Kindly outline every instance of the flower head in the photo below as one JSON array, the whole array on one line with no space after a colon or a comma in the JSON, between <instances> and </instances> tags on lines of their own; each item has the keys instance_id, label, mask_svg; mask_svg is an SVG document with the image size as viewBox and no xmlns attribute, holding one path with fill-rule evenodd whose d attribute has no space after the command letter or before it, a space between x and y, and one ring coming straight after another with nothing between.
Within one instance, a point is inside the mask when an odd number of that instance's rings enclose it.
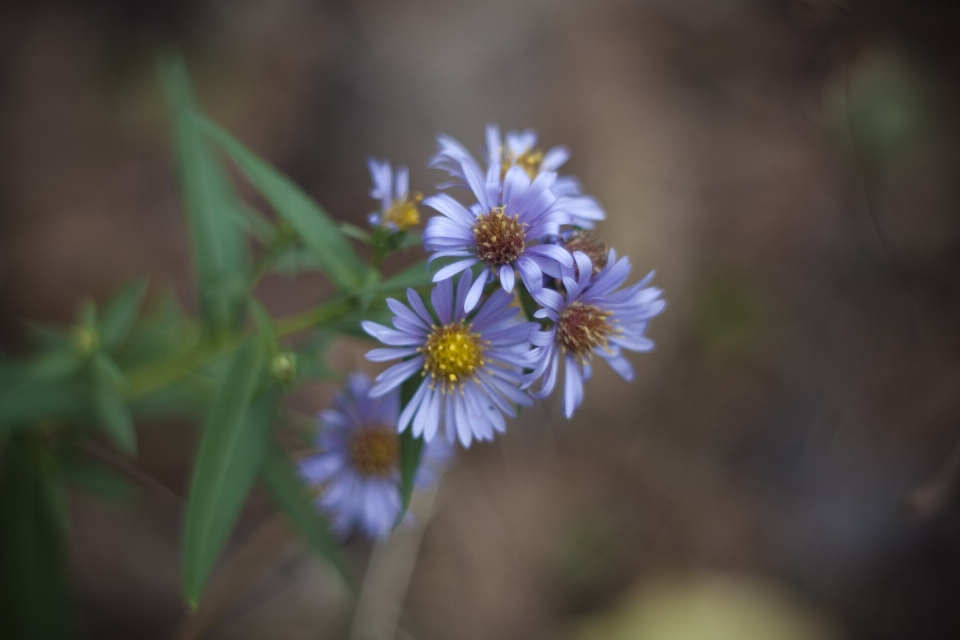
<instances>
[{"instance_id":1,"label":"flower head","mask_svg":"<svg viewBox=\"0 0 960 640\"><path fill-rule=\"evenodd\" d=\"M531 181L545 173L556 173L570 158L570 151L564 146L556 146L544 152L537 148L537 133L530 128L520 132L510 131L502 138L499 127L495 124L488 124L486 130L486 179L497 179L497 173L502 186L510 168L517 166L524 170ZM550 189L555 197L562 199L558 206L569 216L572 225L583 228L592 228L596 221L605 219L605 212L595 199L582 193L581 185L575 177L556 175ZM441 135L438 139L438 150L430 162L430 166L445 171L454 179L440 186L470 186L463 166L464 162L477 163L463 145L449 136Z\"/></svg>"},{"instance_id":2,"label":"flower head","mask_svg":"<svg viewBox=\"0 0 960 640\"><path fill-rule=\"evenodd\" d=\"M468 316L464 305L473 285L471 270L465 270L459 279L455 293L452 279L445 279L438 283L430 296L436 318L430 314L419 295L411 288L407 293L409 307L394 299L386 300L394 314L393 329L368 321L362 323L364 331L391 347L375 349L366 354L371 362L410 358L391 367L377 377L370 396L379 396L391 392L412 376L418 375L423 379L396 422L396 429L401 432L410 427L413 435L430 442L442 428L451 442L458 439L465 448L474 440L491 440L494 434L505 430L504 414L515 416L514 404L529 405L533 400L518 388L522 379L520 357L530 346L529 339L537 324L518 321L517 316L520 310L509 305L514 297L498 289L475 313Z\"/></svg>"},{"instance_id":3,"label":"flower head","mask_svg":"<svg viewBox=\"0 0 960 640\"><path fill-rule=\"evenodd\" d=\"M430 219L423 234L424 249L435 252L430 260L442 257L456 257L461 259L439 270L434 277L435 282L443 281L481 261L485 265L465 300L465 311L474 309L489 278L498 278L504 291L511 292L515 283L515 269L529 291L537 291L542 285L543 274L559 275L561 267L573 265L571 254L557 245L541 243L542 238L559 234L560 226L570 219L557 207L558 199L549 191L556 174L544 173L531 180L521 167L510 167L501 185L495 174L484 180L474 159L468 158L463 161L463 172L477 201L469 210L445 193L427 198L423 203L443 214Z\"/></svg>"},{"instance_id":4,"label":"flower head","mask_svg":"<svg viewBox=\"0 0 960 640\"><path fill-rule=\"evenodd\" d=\"M372 158L367 161L373 184L370 193L371 197L380 201L381 209L377 212L369 214L368 219L371 225L386 227L393 231L401 231L420 224L418 205L423 196L417 192L411 195L409 191L409 174L406 167L398 167L395 174L389 161L379 161Z\"/></svg>"},{"instance_id":5,"label":"flower head","mask_svg":"<svg viewBox=\"0 0 960 640\"><path fill-rule=\"evenodd\" d=\"M343 537L357 527L370 537L385 537L391 530L401 509L399 462L400 442L395 426L399 410L399 390L376 397L370 395L372 381L363 373L354 373L348 377L346 390L337 396L336 409L321 412L319 416L320 429L317 443L321 452L300 461L300 473L308 483L322 487L323 491L317 501L320 508L330 516L333 531ZM436 482L444 462L451 453L448 443L440 441L426 446L416 480L417 487L424 488Z\"/></svg>"},{"instance_id":6,"label":"flower head","mask_svg":"<svg viewBox=\"0 0 960 640\"><path fill-rule=\"evenodd\" d=\"M535 347L523 357L524 363L535 370L526 377L523 387L527 388L540 378L544 380L540 391L532 393L533 397L542 398L550 394L556 385L560 361L564 363L563 409L569 419L583 400L583 382L590 379L592 372L592 357L596 355L604 359L620 376L629 381L634 377L632 367L623 355L621 350L650 351L654 343L644 336L649 319L659 314L667 304L660 298L661 290L646 286L652 278L652 273L639 283L618 291L631 270L627 258L617 260L615 251L611 249L605 266L595 275L592 263L585 253L575 252L576 271L570 269L562 279L565 295L549 289L538 292L534 297L545 307L534 315L552 320L553 324L548 330L536 332L531 339Z\"/></svg>"}]
</instances>

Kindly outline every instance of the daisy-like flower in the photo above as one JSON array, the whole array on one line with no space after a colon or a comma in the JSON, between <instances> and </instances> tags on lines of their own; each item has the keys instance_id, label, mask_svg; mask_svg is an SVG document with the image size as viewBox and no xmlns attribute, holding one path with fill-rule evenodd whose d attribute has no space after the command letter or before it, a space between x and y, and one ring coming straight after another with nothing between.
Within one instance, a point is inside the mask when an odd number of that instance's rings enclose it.
<instances>
[{"instance_id":1,"label":"daisy-like flower","mask_svg":"<svg viewBox=\"0 0 960 640\"><path fill-rule=\"evenodd\" d=\"M373 184L370 193L371 197L380 201L381 210L368 215L368 222L374 226L383 226L395 232L408 229L421 223L417 204L423 199L419 192L409 194L409 174L406 167L398 167L395 174L389 161L379 161L372 158L367 161Z\"/></svg>"},{"instance_id":2,"label":"daisy-like flower","mask_svg":"<svg viewBox=\"0 0 960 640\"><path fill-rule=\"evenodd\" d=\"M561 225L570 219L557 205L558 201L550 190L555 178L554 173L541 173L532 182L522 167L510 167L501 185L496 175L497 167L491 167L485 181L475 160L467 157L462 165L464 175L478 203L469 210L448 195L442 193L426 199L423 203L443 214L429 219L423 235L424 249L435 252L429 260L441 257L457 257L461 259L439 270L434 277L435 282L443 281L479 262L485 264L464 301L467 312L475 307L489 278L498 278L504 291L511 292L514 286L516 269L528 291L535 292L542 287L544 273L558 277L562 266L573 266L570 253L557 245L540 243L543 238L559 234Z\"/></svg>"},{"instance_id":3,"label":"daisy-like flower","mask_svg":"<svg viewBox=\"0 0 960 640\"><path fill-rule=\"evenodd\" d=\"M502 184L510 167L520 166L533 181L542 173L556 173L570 157L570 151L564 146L556 146L544 152L537 148L537 133L529 128L522 132L510 131L502 138L498 125L488 124L486 130L486 149L487 175L491 175L493 166L499 169L499 178ZM574 177L557 175L551 187L552 194L563 199L561 206L570 217L570 223L580 228L592 228L596 221L605 219L606 215L599 203L593 198L583 194L579 181ZM429 166L446 171L454 180L439 186L443 188L450 186L467 186L467 180L461 167L464 161L475 161L470 153L458 141L442 134L438 139L438 151L430 161Z\"/></svg>"},{"instance_id":4,"label":"daisy-like flower","mask_svg":"<svg viewBox=\"0 0 960 640\"><path fill-rule=\"evenodd\" d=\"M473 315L467 316L465 301L472 286L472 272L466 269L460 277L455 292L451 278L439 282L432 292L431 300L436 320L428 311L418 293L410 288L407 292L409 307L394 299L386 300L394 314L393 329L368 321L362 323L364 331L391 347L371 350L366 356L371 362L410 358L391 367L378 376L370 394L375 397L387 394L413 375L420 375L422 381L396 422L396 431L412 430L412 434L430 443L442 428L451 442L458 439L465 448L474 440L491 440L496 432L505 432L504 414L515 417L515 405L531 405L532 399L518 388L522 380L520 357L530 349L529 338L538 325L517 319L518 308L510 306L513 296L498 289Z\"/></svg>"},{"instance_id":5,"label":"daisy-like flower","mask_svg":"<svg viewBox=\"0 0 960 640\"><path fill-rule=\"evenodd\" d=\"M399 412L399 390L377 397L370 396L372 382L364 373L353 373L348 378L345 391L337 396L336 409L321 412L319 416L318 454L302 460L299 465L301 475L308 484L323 488L316 504L331 518L331 529L343 538L356 528L372 539L389 535L401 509L399 460L400 456L400 441L395 426ZM425 446L421 463L415 482L418 488L428 488L436 483L452 451L447 442L439 441Z\"/></svg>"},{"instance_id":6,"label":"daisy-like flower","mask_svg":"<svg viewBox=\"0 0 960 640\"><path fill-rule=\"evenodd\" d=\"M555 387L560 363L564 362L563 411L569 419L583 400L583 383L591 378L593 354L603 358L620 376L629 381L633 379L633 369L622 353L623 349L640 352L653 350L653 342L644 336L649 320L663 311L666 303L660 298L661 290L647 286L652 278L653 272L636 285L617 291L631 271L626 257L617 260L615 251L610 249L606 266L595 275L590 259L582 252L575 252L576 272L569 270L562 279L565 295L545 288L534 297L545 307L534 315L551 320L553 325L549 330L536 332L530 340L537 346L524 356L523 362L534 369L522 386L526 388L545 375L541 390L531 394L538 398L547 397Z\"/></svg>"}]
</instances>

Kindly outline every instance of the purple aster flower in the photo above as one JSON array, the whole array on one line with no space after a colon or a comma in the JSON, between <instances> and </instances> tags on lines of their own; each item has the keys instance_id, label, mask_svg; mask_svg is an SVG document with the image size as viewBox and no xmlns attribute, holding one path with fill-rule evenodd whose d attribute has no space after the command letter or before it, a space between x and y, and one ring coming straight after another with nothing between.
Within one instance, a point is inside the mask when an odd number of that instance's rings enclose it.
<instances>
[{"instance_id":1,"label":"purple aster flower","mask_svg":"<svg viewBox=\"0 0 960 640\"><path fill-rule=\"evenodd\" d=\"M399 390L375 398L370 394L372 382L364 373L353 373L347 378L347 389L336 398L336 409L321 412L319 416L320 429L317 442L321 452L299 462L301 476L309 483L324 488L316 503L330 517L332 531L345 538L355 527L371 538L382 538L390 533L401 507L399 461L400 443L395 427L399 410ZM452 451L447 442L439 441L424 447L422 461L415 481L418 488L427 488L436 483Z\"/></svg>"},{"instance_id":2,"label":"purple aster flower","mask_svg":"<svg viewBox=\"0 0 960 640\"><path fill-rule=\"evenodd\" d=\"M389 161L380 161L372 158L367 161L373 184L370 193L371 197L380 201L380 211L368 214L368 222L372 225L386 227L392 231L401 231L420 224L420 219L417 205L423 197L419 192L409 194L409 174L406 167L398 167L395 174Z\"/></svg>"},{"instance_id":3,"label":"purple aster flower","mask_svg":"<svg viewBox=\"0 0 960 640\"><path fill-rule=\"evenodd\" d=\"M469 312L476 306L485 285L491 277L498 278L504 291L511 292L515 283L515 269L529 291L538 291L542 286L543 274L559 276L561 267L573 265L570 253L554 244L540 244L541 239L559 234L561 225L570 219L557 206L558 200L550 190L555 178L554 173L542 173L532 181L521 167L511 167L501 184L496 176L497 166L484 179L475 160L468 158L463 161L462 170L478 203L469 210L445 193L427 198L423 203L443 214L430 219L423 234L424 249L435 252L429 260L441 257L462 258L439 270L434 277L435 283L447 279L479 262L485 264L465 299L465 310Z\"/></svg>"},{"instance_id":4,"label":"purple aster flower","mask_svg":"<svg viewBox=\"0 0 960 640\"><path fill-rule=\"evenodd\" d=\"M523 357L524 364L535 369L526 377L523 387L528 387L545 375L541 390L531 394L538 398L546 397L555 388L560 361L564 362L563 406L566 417L570 418L582 401L584 382L590 379L592 372L591 360L593 355L601 356L624 379L630 381L633 377L632 367L622 353L623 349L640 352L653 350L653 342L644 336L649 320L663 311L666 303L660 297L662 290L647 286L653 276L652 272L639 283L617 291L631 271L626 257L617 260L615 251L610 249L606 266L595 275L591 260L582 252L575 252L576 271L568 270L562 279L565 295L545 288L534 296L545 307L534 314L552 321L553 325L549 330L536 332L530 340L537 346Z\"/></svg>"},{"instance_id":5,"label":"purple aster flower","mask_svg":"<svg viewBox=\"0 0 960 640\"><path fill-rule=\"evenodd\" d=\"M430 314L416 291L407 289L408 307L395 299L388 299L387 304L394 313L393 329L368 321L361 323L366 332L391 347L371 350L366 356L371 362L410 358L391 367L378 376L370 394L375 397L387 394L413 375L420 375L423 379L396 423L397 430L401 432L410 427L413 435L431 442L442 427L451 443L457 438L465 448L474 440L491 440L494 434L505 430L504 414L515 417L515 405L531 405L532 399L518 388L522 380L520 358L530 347L529 337L538 325L517 319L518 308L510 306L513 296L498 289L471 317L465 310L465 301L472 288L472 272L466 269L460 277L455 292L452 280L446 279L438 283L430 296L436 319Z\"/></svg>"},{"instance_id":6,"label":"purple aster flower","mask_svg":"<svg viewBox=\"0 0 960 640\"><path fill-rule=\"evenodd\" d=\"M531 128L520 132L510 131L502 139L498 125L488 124L486 130L486 159L489 177L493 167L499 168L501 184L511 167L520 166L533 181L542 173L555 173L570 157L570 151L564 146L556 146L544 153L537 148L537 135ZM569 215L571 225L591 229L596 221L605 219L605 212L594 198L583 194L579 181L571 176L557 176L551 187L552 193L562 200L558 206ZM458 141L442 134L438 139L438 150L430 162L430 166L446 171L454 180L439 186L469 186L462 166L465 161L476 163L471 154Z\"/></svg>"}]
</instances>

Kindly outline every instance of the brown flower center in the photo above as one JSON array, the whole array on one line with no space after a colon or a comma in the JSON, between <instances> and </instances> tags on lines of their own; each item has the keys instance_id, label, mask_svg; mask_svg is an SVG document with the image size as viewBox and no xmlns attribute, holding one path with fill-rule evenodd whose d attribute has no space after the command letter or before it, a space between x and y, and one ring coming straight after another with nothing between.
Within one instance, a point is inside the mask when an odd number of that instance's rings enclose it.
<instances>
[{"instance_id":1,"label":"brown flower center","mask_svg":"<svg viewBox=\"0 0 960 640\"><path fill-rule=\"evenodd\" d=\"M607 348L609 338L620 331L608 321L613 312L602 310L596 306L574 302L560 312L556 329L556 341L564 349L581 358L588 356L593 349L597 347Z\"/></svg>"},{"instance_id":2,"label":"brown flower center","mask_svg":"<svg viewBox=\"0 0 960 640\"><path fill-rule=\"evenodd\" d=\"M606 266L608 258L608 252L605 243L592 232L588 230L578 230L571 233L563 245L570 252L580 251L589 257L592 263L594 274L598 273Z\"/></svg>"},{"instance_id":3,"label":"brown flower center","mask_svg":"<svg viewBox=\"0 0 960 640\"><path fill-rule=\"evenodd\" d=\"M381 427L362 429L353 435L349 447L349 457L351 465L356 472L363 476L376 477L386 477L397 468L399 459L399 438L394 430L386 426Z\"/></svg>"},{"instance_id":4,"label":"brown flower center","mask_svg":"<svg viewBox=\"0 0 960 640\"><path fill-rule=\"evenodd\" d=\"M519 214L511 217L506 214L504 208L500 206L493 209L488 213L478 216L473 225L473 230L478 258L487 264L493 266L499 266L511 263L521 255L525 247L526 234L524 230L525 225L519 222Z\"/></svg>"}]
</instances>

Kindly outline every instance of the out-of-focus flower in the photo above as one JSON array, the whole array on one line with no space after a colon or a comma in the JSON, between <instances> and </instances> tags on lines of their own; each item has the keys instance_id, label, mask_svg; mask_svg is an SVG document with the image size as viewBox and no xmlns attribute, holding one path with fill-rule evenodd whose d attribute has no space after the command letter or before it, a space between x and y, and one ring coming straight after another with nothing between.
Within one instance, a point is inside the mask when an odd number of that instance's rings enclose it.
<instances>
[{"instance_id":1,"label":"out-of-focus flower","mask_svg":"<svg viewBox=\"0 0 960 640\"><path fill-rule=\"evenodd\" d=\"M399 460L400 456L400 440L396 427L399 410L399 390L374 397L370 394L372 382L364 373L353 373L348 378L345 391L338 395L335 409L323 411L319 416L318 454L302 459L299 466L304 481L323 489L316 503L330 517L332 531L341 536L347 536L355 527L371 538L382 538L389 534L401 509ZM417 487L426 488L436 482L451 451L447 442L439 441L425 446L416 481Z\"/></svg>"},{"instance_id":2,"label":"out-of-focus flower","mask_svg":"<svg viewBox=\"0 0 960 640\"><path fill-rule=\"evenodd\" d=\"M639 352L652 350L654 344L644 334L650 319L662 312L666 304L659 289L647 286L653 276L653 272L640 282L617 292L631 270L626 257L617 260L615 251L610 249L606 266L595 276L591 260L582 252L573 253L577 269L568 271L562 279L565 295L545 288L533 296L545 307L534 315L551 320L554 325L548 330L535 332L530 341L537 346L524 356L523 362L535 370L526 377L523 387L527 388L540 378L545 377L541 389L531 395L540 399L549 395L556 385L560 362L564 361L563 410L569 419L583 400L583 383L591 378L592 370L591 361L593 355L601 356L624 380L633 380L633 369L622 353L622 349Z\"/></svg>"},{"instance_id":3,"label":"out-of-focus flower","mask_svg":"<svg viewBox=\"0 0 960 640\"><path fill-rule=\"evenodd\" d=\"M370 193L371 197L380 201L381 210L368 215L368 222L374 226L383 226L393 231L402 231L418 225L420 221L418 205L423 196L418 192L409 194L409 174L406 167L398 167L395 174L389 161L380 161L372 158L367 161L373 184Z\"/></svg>"},{"instance_id":4,"label":"out-of-focus flower","mask_svg":"<svg viewBox=\"0 0 960 640\"><path fill-rule=\"evenodd\" d=\"M570 157L570 151L564 146L556 146L544 152L537 148L537 133L530 128L520 132L510 131L502 138L497 124L489 124L486 129L486 148L487 179L496 178L497 171L502 185L510 168L516 166L521 167L532 181L544 173L556 173ZM606 214L595 199L583 194L579 181L573 176L557 175L550 188L552 193L561 200L558 207L570 216L570 223L580 228L593 228L595 221L606 219ZM438 139L438 150L428 165L446 171L454 180L439 186L469 186L463 167L464 162L476 162L464 146L450 136L440 135Z\"/></svg>"},{"instance_id":5,"label":"out-of-focus flower","mask_svg":"<svg viewBox=\"0 0 960 640\"><path fill-rule=\"evenodd\" d=\"M516 317L520 310L510 305L514 297L499 289L470 317L465 310L465 301L472 288L472 272L468 269L461 274L455 293L452 279L445 279L438 283L430 297L437 321L428 311L419 295L411 288L407 293L409 307L394 299L386 300L394 314L393 329L368 321L361 323L365 331L391 348L374 349L366 354L370 361L386 361L404 358L408 359L389 368L377 378L370 396L380 396L391 392L411 376L420 375L423 379L396 423L399 432L411 427L413 436L422 436L430 443L442 427L451 443L457 438L465 448L474 440L491 440L495 432L505 432L504 414L515 417L515 405L529 405L533 400L518 388L522 379L520 357L530 349L530 335L538 326L534 323L521 321Z\"/></svg>"},{"instance_id":6,"label":"out-of-focus flower","mask_svg":"<svg viewBox=\"0 0 960 640\"><path fill-rule=\"evenodd\" d=\"M423 235L424 249L435 252L430 260L442 257L463 258L439 270L434 277L435 283L447 279L479 262L485 264L464 301L467 312L476 306L484 286L490 277L498 278L504 291L511 292L515 283L515 268L529 291L537 291L542 286L543 274L559 276L561 266L573 266L570 253L554 244L540 244L543 238L559 234L561 226L570 218L557 207L558 200L550 190L555 178L554 173L542 173L532 181L521 167L510 167L501 185L495 174L492 181L490 172L485 180L474 160L469 158L463 161L463 173L478 203L469 210L447 194L439 194L426 199L423 203L443 214L429 219Z\"/></svg>"}]
</instances>

